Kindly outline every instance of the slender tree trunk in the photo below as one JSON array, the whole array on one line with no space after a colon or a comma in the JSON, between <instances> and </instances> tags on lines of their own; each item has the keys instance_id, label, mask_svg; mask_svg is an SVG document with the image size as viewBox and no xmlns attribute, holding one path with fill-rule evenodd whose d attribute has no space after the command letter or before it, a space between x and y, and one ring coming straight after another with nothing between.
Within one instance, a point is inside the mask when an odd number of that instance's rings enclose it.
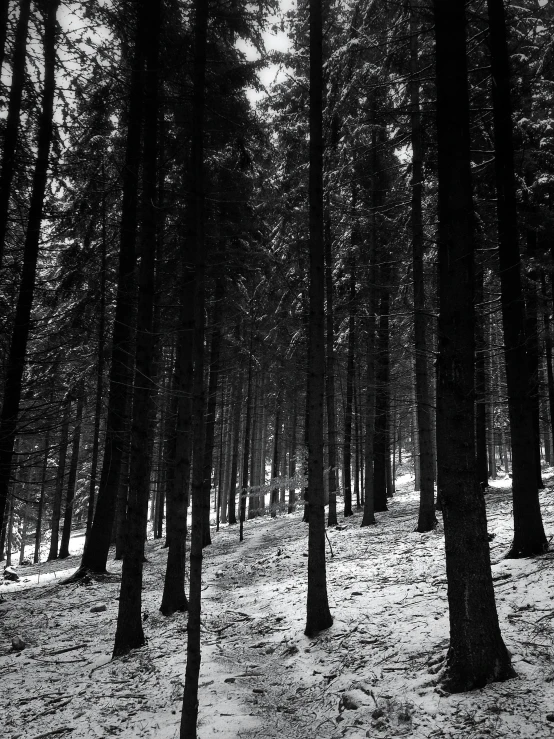
<instances>
[{"instance_id":1,"label":"slender tree trunk","mask_svg":"<svg viewBox=\"0 0 554 739\"><path fill-rule=\"evenodd\" d=\"M60 437L58 462L56 478L56 483L52 507L51 532L50 551L49 549L48 561L58 559L59 530L63 493L69 430L71 402L71 396L68 394L64 400L64 409Z\"/></svg>"},{"instance_id":2,"label":"slender tree trunk","mask_svg":"<svg viewBox=\"0 0 554 739\"><path fill-rule=\"evenodd\" d=\"M544 486L542 478L541 461L540 416L539 360L538 309L536 274L536 270L532 270L527 274L524 292L526 319L525 323L530 379L530 401L532 413L534 436L535 466L536 470L537 488L541 490ZM528 253L531 258L536 255L536 232L528 229L527 234Z\"/></svg>"},{"instance_id":3,"label":"slender tree trunk","mask_svg":"<svg viewBox=\"0 0 554 739\"><path fill-rule=\"evenodd\" d=\"M228 508L228 521L230 525L237 524L236 513L236 497L239 451L241 411L242 397L243 374L242 369L238 369L232 406L232 412L233 416L232 429L233 445L232 452L231 473L229 483Z\"/></svg>"},{"instance_id":4,"label":"slender tree trunk","mask_svg":"<svg viewBox=\"0 0 554 739\"><path fill-rule=\"evenodd\" d=\"M249 352L247 378L246 401L246 412L244 436L243 451L242 489L240 498L239 515L239 540L243 542L243 530L245 518L246 504L246 500L248 493L249 464L251 429L252 422L251 418L252 414L252 370L253 358L252 354L253 350L253 326L252 324L250 333Z\"/></svg>"},{"instance_id":5,"label":"slender tree trunk","mask_svg":"<svg viewBox=\"0 0 554 739\"><path fill-rule=\"evenodd\" d=\"M478 259L475 266L476 278L476 304L479 308L479 312L476 318L476 347L475 370L476 418L476 463L478 480L483 490L488 486L487 447L486 440L486 374L485 355L486 349L485 332L484 301L483 266Z\"/></svg>"},{"instance_id":6,"label":"slender tree trunk","mask_svg":"<svg viewBox=\"0 0 554 739\"><path fill-rule=\"evenodd\" d=\"M386 264L381 270L381 283L380 315L377 336L377 358L374 445L374 468L373 472L374 480L374 510L380 512L388 510L387 503L386 469L389 454L387 432L389 409L388 404L390 374L389 353L389 293L390 269Z\"/></svg>"},{"instance_id":7,"label":"slender tree trunk","mask_svg":"<svg viewBox=\"0 0 554 739\"><path fill-rule=\"evenodd\" d=\"M221 325L225 286L222 278L218 278L216 282L212 337L210 355L206 425L206 434L204 464L203 528L203 546L211 545L210 526L210 501L215 431L215 423L220 367L220 360L222 336Z\"/></svg>"},{"instance_id":8,"label":"slender tree trunk","mask_svg":"<svg viewBox=\"0 0 554 739\"><path fill-rule=\"evenodd\" d=\"M202 505L205 431L204 421L205 403L204 376L204 323L205 237L204 140L206 58L208 15L208 3L204 0L195 0L192 120L191 181L191 213L193 220L192 238L196 252L195 288L194 293L195 303L193 413L192 529L191 534L189 618L187 629L187 656L180 733L181 739L197 739L198 694L198 686L201 658L201 600L203 544L202 523Z\"/></svg>"},{"instance_id":9,"label":"slender tree trunk","mask_svg":"<svg viewBox=\"0 0 554 739\"><path fill-rule=\"evenodd\" d=\"M296 476L297 433L296 427L298 422L297 403L296 393L293 394L293 404L291 424L291 435L288 474L291 481L289 486L288 505L288 513L290 514L294 512L296 505L296 487L293 481Z\"/></svg>"},{"instance_id":10,"label":"slender tree trunk","mask_svg":"<svg viewBox=\"0 0 554 739\"><path fill-rule=\"evenodd\" d=\"M99 490L94 517L80 566L73 577L78 578L89 572L105 573L110 544L121 474L122 459L127 436L127 390L132 381L134 348L134 324L136 285L135 275L139 168L140 168L143 112L144 62L145 49L148 32L144 8L148 3L144 0L136 0L137 16L128 108L125 161L122 173L122 201L118 275L112 345L107 418L103 460Z\"/></svg>"},{"instance_id":11,"label":"slender tree trunk","mask_svg":"<svg viewBox=\"0 0 554 739\"><path fill-rule=\"evenodd\" d=\"M7 231L9 209L12 181L16 166L16 152L23 90L25 81L26 51L31 0L20 0L19 7L19 16L16 28L12 62L12 76L5 127L0 174L0 268L3 261ZM3 0L1 15L7 17L9 1ZM0 23L0 42L5 39L6 23ZM4 52L4 43L1 43L2 59L0 59L0 70L1 72Z\"/></svg>"},{"instance_id":12,"label":"slender tree trunk","mask_svg":"<svg viewBox=\"0 0 554 739\"><path fill-rule=\"evenodd\" d=\"M96 379L96 391L94 417L93 444L92 449L86 529L85 548L93 522L95 503L100 437L100 428L103 406L104 355L105 335L107 254L107 215L106 198L107 184L105 174L105 152L102 161L102 210L101 243L100 288L100 293Z\"/></svg>"},{"instance_id":13,"label":"slender tree trunk","mask_svg":"<svg viewBox=\"0 0 554 739\"><path fill-rule=\"evenodd\" d=\"M356 282L355 277L356 271L354 258L352 259L350 277L348 313L348 347L346 377L346 400L344 418L343 474L344 484L344 518L353 515L352 504L352 490L351 477L352 463L351 459L352 439L353 389L354 383L354 354L356 323L355 314L356 292ZM359 507L359 490L358 488L357 507ZM353 196L353 211L355 207L354 196Z\"/></svg>"},{"instance_id":14,"label":"slender tree trunk","mask_svg":"<svg viewBox=\"0 0 554 739\"><path fill-rule=\"evenodd\" d=\"M271 479L272 477L271 497L271 516L275 518L277 514L278 496L278 485L275 481L279 478L279 457L281 434L281 411L282 395L280 387L279 389L276 398L274 432L272 466Z\"/></svg>"},{"instance_id":15,"label":"slender tree trunk","mask_svg":"<svg viewBox=\"0 0 554 739\"><path fill-rule=\"evenodd\" d=\"M308 394L307 401L309 412L308 439L309 538L308 545L308 581L306 635L310 637L333 624L328 602L326 576L325 547L325 522L323 476L323 429L325 378L325 327L324 288L325 280L323 210L323 103L324 93L323 70L323 0L309 0L310 23L309 128L309 231L310 235L309 304Z\"/></svg>"},{"instance_id":16,"label":"slender tree trunk","mask_svg":"<svg viewBox=\"0 0 554 739\"><path fill-rule=\"evenodd\" d=\"M59 554L59 558L65 558L69 556L69 547L73 514L74 499L76 484L82 421L84 401L84 382L78 390L77 404L75 424L72 446L67 490L64 519L60 549Z\"/></svg>"},{"instance_id":17,"label":"slender tree trunk","mask_svg":"<svg viewBox=\"0 0 554 739\"><path fill-rule=\"evenodd\" d=\"M40 560L40 551L44 505L46 485L46 480L48 469L48 461L50 438L50 431L47 431L45 439L45 447L42 468L40 488L40 494L38 503L34 556L33 560L34 564L38 563ZM1 546L0 548L0 557L1 555Z\"/></svg>"},{"instance_id":18,"label":"slender tree trunk","mask_svg":"<svg viewBox=\"0 0 554 739\"><path fill-rule=\"evenodd\" d=\"M367 321L366 368L366 405L365 430L365 455L364 466L365 472L363 490L363 507L364 511L361 526L364 527L375 524L374 471L374 450L375 428L376 397L375 360L375 308L376 298L374 286L376 281L375 276L374 253L370 257L370 275L369 280L371 292L370 298L369 315Z\"/></svg>"},{"instance_id":19,"label":"slender tree trunk","mask_svg":"<svg viewBox=\"0 0 554 739\"><path fill-rule=\"evenodd\" d=\"M328 478L329 492L328 526L334 526L338 524L336 503L337 489L337 442L335 392L335 367L334 332L333 276L332 241L330 207L328 202L325 223L325 231L324 240L325 254L326 330L326 372L325 376L326 392L327 417L328 454L329 474Z\"/></svg>"},{"instance_id":20,"label":"slender tree trunk","mask_svg":"<svg viewBox=\"0 0 554 739\"><path fill-rule=\"evenodd\" d=\"M465 1L461 0L433 0L436 38L436 55L439 207L439 327L437 445L444 527L450 625L450 643L443 683L450 692L460 692L483 687L488 682L507 679L514 674L499 628L491 571L485 504L477 479L475 463L474 384L475 331L474 308L474 221L471 183L469 105L467 74Z\"/></svg>"},{"instance_id":21,"label":"slender tree trunk","mask_svg":"<svg viewBox=\"0 0 554 739\"><path fill-rule=\"evenodd\" d=\"M40 241L43 206L46 189L50 149L53 132L53 111L55 83L56 14L59 0L50 0L45 3L44 38L44 79L41 116L39 121L36 163L32 181L31 196L24 247L22 270L11 339L5 366L3 403L0 418L0 520L2 520L9 491L14 445L18 420L26 353L30 327Z\"/></svg>"},{"instance_id":22,"label":"slender tree trunk","mask_svg":"<svg viewBox=\"0 0 554 739\"><path fill-rule=\"evenodd\" d=\"M145 641L142 623L142 581L146 527L150 487L152 446L150 439L154 397L154 338L153 333L157 220L157 164L158 148L159 54L162 5L163 0L150 0L144 10L148 33L148 42L146 58L143 169L143 183L141 259L139 277L135 374L133 388L129 493L127 504L127 517L118 616L113 655L117 657L143 645Z\"/></svg>"},{"instance_id":23,"label":"slender tree trunk","mask_svg":"<svg viewBox=\"0 0 554 739\"><path fill-rule=\"evenodd\" d=\"M3 70L3 66L5 57L5 51L7 34L9 17L9 1L5 0L0 6L0 74Z\"/></svg>"},{"instance_id":24,"label":"slender tree trunk","mask_svg":"<svg viewBox=\"0 0 554 739\"><path fill-rule=\"evenodd\" d=\"M412 199L411 206L412 252L414 292L415 380L416 412L419 442L420 494L418 521L416 530L421 533L432 530L436 523L434 493L434 470L431 419L431 407L429 385L427 347L427 322L425 300L424 268L423 264L425 251L423 224L422 201L424 176L423 171L423 147L420 99L418 35L420 30L411 7L410 20L410 64L411 78L410 83L412 162Z\"/></svg>"},{"instance_id":25,"label":"slender tree trunk","mask_svg":"<svg viewBox=\"0 0 554 739\"><path fill-rule=\"evenodd\" d=\"M12 563L12 553L13 535L14 513L14 508L15 500L12 496L9 502L9 513L7 527L6 555L6 566L10 567Z\"/></svg>"},{"instance_id":26,"label":"slender tree trunk","mask_svg":"<svg viewBox=\"0 0 554 739\"><path fill-rule=\"evenodd\" d=\"M511 431L514 537L509 557L532 556L546 552L548 546L543 526L539 502L534 447L534 435L532 409L530 401L530 371L526 349L524 308L518 235L516 189L510 91L510 70L503 0L488 0L491 58L493 113L495 140L495 165L499 246L499 260L509 414Z\"/></svg>"},{"instance_id":27,"label":"slender tree trunk","mask_svg":"<svg viewBox=\"0 0 554 739\"><path fill-rule=\"evenodd\" d=\"M552 357L552 339L550 319L549 305L547 301L547 295L546 280L543 271L541 274L541 287L543 299L543 318L545 342L546 367L547 375L548 401L552 439L554 443L554 377Z\"/></svg>"}]
</instances>

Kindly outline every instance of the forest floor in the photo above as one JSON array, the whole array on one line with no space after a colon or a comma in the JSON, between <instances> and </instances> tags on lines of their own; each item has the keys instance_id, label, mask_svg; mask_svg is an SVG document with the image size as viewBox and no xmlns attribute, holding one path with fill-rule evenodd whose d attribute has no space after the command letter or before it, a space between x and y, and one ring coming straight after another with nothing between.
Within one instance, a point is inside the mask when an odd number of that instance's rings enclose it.
<instances>
[{"instance_id":1,"label":"forest floor","mask_svg":"<svg viewBox=\"0 0 554 739\"><path fill-rule=\"evenodd\" d=\"M334 626L314 639L304 637L307 563L307 530L300 513L246 522L244 544L238 543L238 527L223 527L205 552L203 600L204 618L200 686L199 737L225 739L310 739L380 737L533 738L554 737L554 552L532 560L503 560L511 540L511 506L509 480L496 481L487 496L493 574L502 631L518 677L471 693L448 695L436 690L436 673L449 641L442 524L429 534L414 533L418 500L410 480L404 477L387 513L378 514L377 526L360 529L360 512L328 531L328 583ZM160 540L147 542L143 602L147 646L119 660L110 660L117 616L120 563L110 562L113 577L86 585L62 585L59 580L73 571L80 558L18 568L21 582L0 585L0 721L5 739L55 736L90 739L110 736L167 739L178 737L185 661L186 614L165 618L159 612L166 553ZM540 497L548 536L554 531L554 491L551 479ZM19 636L27 644L21 652L12 650L12 638Z\"/></svg>"}]
</instances>

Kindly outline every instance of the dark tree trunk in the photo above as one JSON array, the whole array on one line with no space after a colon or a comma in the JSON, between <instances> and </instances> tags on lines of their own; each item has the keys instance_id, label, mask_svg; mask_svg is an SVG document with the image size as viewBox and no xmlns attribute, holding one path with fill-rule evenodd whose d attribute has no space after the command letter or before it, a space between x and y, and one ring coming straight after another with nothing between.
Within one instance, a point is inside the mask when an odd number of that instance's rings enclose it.
<instances>
[{"instance_id":1,"label":"dark tree trunk","mask_svg":"<svg viewBox=\"0 0 554 739\"><path fill-rule=\"evenodd\" d=\"M550 307L547 298L547 290L544 272L541 272L541 287L543 299L543 316L545 343L546 364L547 376L548 402L550 420L551 436L554 444L554 375L552 357L552 340L550 320Z\"/></svg>"},{"instance_id":2,"label":"dark tree trunk","mask_svg":"<svg viewBox=\"0 0 554 739\"><path fill-rule=\"evenodd\" d=\"M187 513L191 472L192 430L193 337L194 325L194 275L186 239L182 245L182 257L181 326L177 348L173 390L176 400L176 422L168 448L167 473L167 512L166 537L168 552L162 600L160 607L162 614L168 616L177 611L184 611L188 609L188 603L185 592L185 570L187 523Z\"/></svg>"},{"instance_id":3,"label":"dark tree trunk","mask_svg":"<svg viewBox=\"0 0 554 739\"><path fill-rule=\"evenodd\" d=\"M148 41L146 57L144 125L142 226L141 235L141 256L139 277L135 371L133 389L129 491L127 505L127 519L117 625L113 653L115 658L145 644L142 622L142 581L145 539L150 487L152 445L150 441L154 394L154 336L153 332L157 219L157 157L158 153L159 55L162 0L150 0L144 8Z\"/></svg>"},{"instance_id":4,"label":"dark tree trunk","mask_svg":"<svg viewBox=\"0 0 554 739\"><path fill-rule=\"evenodd\" d=\"M196 251L195 272L195 300L193 414L192 528L191 535L189 618L187 628L187 656L180 733L181 739L197 739L198 696L198 687L201 659L201 600L203 544L202 515L205 425L204 352L205 230L204 137L206 60L208 16L208 3L204 0L195 0L193 85L192 106L191 187L192 242Z\"/></svg>"},{"instance_id":5,"label":"dark tree trunk","mask_svg":"<svg viewBox=\"0 0 554 739\"><path fill-rule=\"evenodd\" d=\"M328 202L325 223L325 276L326 310L325 314L326 322L326 372L325 376L327 415L328 456L329 473L328 478L329 493L328 526L334 526L338 524L336 503L337 489L337 440L335 396L335 363L334 338L333 273L331 220Z\"/></svg>"},{"instance_id":6,"label":"dark tree trunk","mask_svg":"<svg viewBox=\"0 0 554 739\"><path fill-rule=\"evenodd\" d=\"M484 491L488 483L487 445L486 438L486 377L485 356L487 348L485 338L484 291L484 283L483 266L479 260L475 264L476 282L476 293L475 298L479 311L476 320L476 346L475 369L476 421L476 462L478 481Z\"/></svg>"},{"instance_id":7,"label":"dark tree trunk","mask_svg":"<svg viewBox=\"0 0 554 739\"><path fill-rule=\"evenodd\" d=\"M243 530L245 518L246 506L246 501L248 493L249 471L250 446L252 419L252 370L253 358L252 354L253 350L253 326L251 326L250 334L248 364L246 394L246 406L244 438L243 445L243 458L242 481L239 511L239 540L243 542Z\"/></svg>"},{"instance_id":8,"label":"dark tree trunk","mask_svg":"<svg viewBox=\"0 0 554 739\"><path fill-rule=\"evenodd\" d=\"M84 384L82 383L78 391L76 415L74 433L72 442L71 457L69 471L62 536L59 554L59 558L65 558L69 556L69 545L72 525L74 500L76 484L82 421L84 401Z\"/></svg>"},{"instance_id":9,"label":"dark tree trunk","mask_svg":"<svg viewBox=\"0 0 554 739\"><path fill-rule=\"evenodd\" d=\"M390 373L389 354L389 292L390 270L389 265L384 265L380 271L381 279L380 315L377 336L377 357L374 446L374 468L373 472L374 482L374 511L381 512L388 510L387 503L387 494L386 473L389 453L388 442L389 388Z\"/></svg>"},{"instance_id":10,"label":"dark tree trunk","mask_svg":"<svg viewBox=\"0 0 554 739\"><path fill-rule=\"evenodd\" d=\"M231 526L237 523L236 512L236 495L239 453L240 431L241 411L243 376L243 372L239 369L237 374L237 378L235 384L235 391L233 395L232 412L233 416L232 421L232 427L233 445L232 452L231 473L229 483L228 506L228 522Z\"/></svg>"},{"instance_id":11,"label":"dark tree trunk","mask_svg":"<svg viewBox=\"0 0 554 739\"><path fill-rule=\"evenodd\" d=\"M290 514L294 512L296 505L296 486L293 481L296 476L296 472L297 436L296 428L298 420L297 405L297 397L295 392L293 398L293 405L291 423L291 433L288 473L290 481L288 499L288 513Z\"/></svg>"},{"instance_id":12,"label":"dark tree trunk","mask_svg":"<svg viewBox=\"0 0 554 739\"><path fill-rule=\"evenodd\" d=\"M0 419L0 520L3 519L10 483L13 452L18 419L26 352L30 327L40 241L43 206L47 181L49 155L53 132L53 111L55 83L56 14L59 0L51 0L45 4L44 63L44 79L41 114L39 122L36 163L32 181L31 198L25 240L20 284L10 345L5 363L3 404Z\"/></svg>"},{"instance_id":13,"label":"dark tree trunk","mask_svg":"<svg viewBox=\"0 0 554 739\"><path fill-rule=\"evenodd\" d=\"M443 682L448 691L458 692L481 688L489 682L513 677L509 655L501 637L495 603L491 570L484 497L480 490L475 468L474 385L475 327L474 314L474 222L471 184L469 106L465 28L465 0L434 0L436 51L439 211L439 347L437 403L437 441L445 538L446 565L450 622L450 642Z\"/></svg>"},{"instance_id":14,"label":"dark tree trunk","mask_svg":"<svg viewBox=\"0 0 554 739\"><path fill-rule=\"evenodd\" d=\"M346 375L346 399L344 417L343 475L344 499L344 518L353 515L352 504L352 491L351 476L352 462L351 458L352 438L353 396L354 374L354 356L356 321L355 314L356 293L355 262L353 257L351 265L348 312L348 349ZM359 492L357 503L359 508ZM353 195L353 210L355 204Z\"/></svg>"},{"instance_id":15,"label":"dark tree trunk","mask_svg":"<svg viewBox=\"0 0 554 739\"><path fill-rule=\"evenodd\" d=\"M50 432L48 431L45 438L45 447L42 467L40 489L40 493L37 511L37 519L35 539L34 559L32 560L36 565L40 560L40 550L42 530L42 525L44 509L44 505L46 486L46 480L48 469L48 461L50 438ZM0 545L0 560L1 558L2 547Z\"/></svg>"},{"instance_id":16,"label":"dark tree trunk","mask_svg":"<svg viewBox=\"0 0 554 739\"><path fill-rule=\"evenodd\" d=\"M67 395L64 401L64 409L60 437L58 462L55 488L52 506L51 531L51 540L48 561L58 559L59 530L63 493L68 442L71 404L71 396Z\"/></svg>"},{"instance_id":17,"label":"dark tree trunk","mask_svg":"<svg viewBox=\"0 0 554 739\"><path fill-rule=\"evenodd\" d=\"M308 391L307 402L309 410L308 441L309 534L308 549L308 581L306 635L311 636L331 626L333 622L328 603L325 552L325 512L324 507L323 460L324 443L323 430L325 379L325 324L324 287L325 281L323 195L323 102L324 93L323 70L323 11L322 0L310 0L309 6L310 20L310 64L309 79L310 83L309 142L309 225L310 241L309 308Z\"/></svg>"},{"instance_id":18,"label":"dark tree trunk","mask_svg":"<svg viewBox=\"0 0 554 739\"><path fill-rule=\"evenodd\" d=\"M373 470L374 466L375 413L376 409L375 352L375 305L376 301L375 288L375 276L374 253L370 257L370 273L369 280L371 293L370 300L369 315L367 319L366 358L366 402L364 464L365 472L364 482L363 507L364 511L361 526L363 527L375 524L374 474Z\"/></svg>"},{"instance_id":19,"label":"dark tree trunk","mask_svg":"<svg viewBox=\"0 0 554 739\"><path fill-rule=\"evenodd\" d=\"M206 423L206 432L204 466L203 526L203 546L211 545L210 526L210 507L211 485L215 431L215 423L220 367L220 359L222 336L221 326L223 303L225 288L223 278L217 278L215 292L215 302L213 314L213 325L210 355L207 408Z\"/></svg>"},{"instance_id":20,"label":"dark tree trunk","mask_svg":"<svg viewBox=\"0 0 554 739\"><path fill-rule=\"evenodd\" d=\"M534 436L535 467L536 471L537 488L541 490L544 486L542 478L541 461L540 414L540 393L539 374L540 356L538 326L538 308L536 270L530 270L527 275L524 291L526 320L525 324L530 378L530 401L532 413ZM537 243L537 235L535 231L527 229L527 245L529 258L536 257Z\"/></svg>"},{"instance_id":21,"label":"dark tree trunk","mask_svg":"<svg viewBox=\"0 0 554 739\"><path fill-rule=\"evenodd\" d=\"M80 566L74 577L82 576L90 571L104 574L108 557L121 474L122 457L127 436L127 390L132 380L134 349L134 306L136 291L136 281L135 277L138 191L143 114L144 60L147 31L144 8L147 0L136 0L137 16L127 118L125 161L122 173L122 196L118 275L109 380L109 391L103 461L98 495L94 517Z\"/></svg>"},{"instance_id":22,"label":"dark tree trunk","mask_svg":"<svg viewBox=\"0 0 554 739\"><path fill-rule=\"evenodd\" d=\"M87 517L85 542L87 542L93 522L95 503L100 437L100 428L103 406L104 354L105 332L106 294L107 250L107 217L106 198L107 184L105 174L105 152L102 162L102 210L101 243L100 290L97 358L96 377L96 389L93 438Z\"/></svg>"},{"instance_id":23,"label":"dark tree trunk","mask_svg":"<svg viewBox=\"0 0 554 739\"><path fill-rule=\"evenodd\" d=\"M277 393L276 401L273 445L272 466L271 477L272 483L270 500L271 512L271 516L275 518L277 514L278 498L278 484L276 481L279 476L279 464L280 460L279 456L281 436L281 413L282 393L280 388Z\"/></svg>"},{"instance_id":24,"label":"dark tree trunk","mask_svg":"<svg viewBox=\"0 0 554 739\"><path fill-rule=\"evenodd\" d=\"M412 7L410 17L410 58L411 78L410 83L412 162L412 190L411 213L414 298L415 388L418 434L419 438L420 496L417 531L421 533L431 531L436 523L434 493L434 468L432 436L430 390L428 372L427 323L425 299L424 264L425 247L423 225L422 200L424 176L423 171L423 148L420 100L418 37L420 30Z\"/></svg>"},{"instance_id":25,"label":"dark tree trunk","mask_svg":"<svg viewBox=\"0 0 554 739\"><path fill-rule=\"evenodd\" d=\"M506 366L506 374L512 450L512 479L514 530L514 537L509 557L532 556L546 552L548 546L543 526L538 496L532 407L530 401L530 371L526 349L525 322L518 233L515 169L510 93L510 70L503 0L488 0L491 59L496 181L501 296Z\"/></svg>"},{"instance_id":26,"label":"dark tree trunk","mask_svg":"<svg viewBox=\"0 0 554 739\"><path fill-rule=\"evenodd\" d=\"M31 0L20 0L20 9L15 36L12 63L12 76L5 127L0 176L0 267L2 266L7 232L8 218L12 182L16 164L16 153L22 96L25 79L26 51ZM3 0L2 16L7 16L9 1ZM6 23L1 23L0 28L3 32L4 42ZM2 68L4 44L1 45L2 57L0 61L0 72Z\"/></svg>"}]
</instances>

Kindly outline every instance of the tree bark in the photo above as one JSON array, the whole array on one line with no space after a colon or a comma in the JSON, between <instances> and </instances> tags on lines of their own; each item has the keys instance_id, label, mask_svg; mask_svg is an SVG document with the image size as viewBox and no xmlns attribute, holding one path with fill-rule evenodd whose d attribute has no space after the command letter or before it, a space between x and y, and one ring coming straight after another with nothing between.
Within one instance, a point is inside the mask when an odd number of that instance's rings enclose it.
<instances>
[{"instance_id":1,"label":"tree bark","mask_svg":"<svg viewBox=\"0 0 554 739\"><path fill-rule=\"evenodd\" d=\"M232 412L232 432L233 440L231 469L231 473L229 482L228 505L228 522L231 526L237 523L236 512L236 494L239 452L241 411L243 376L243 371L239 368L235 384L235 391L233 395Z\"/></svg>"},{"instance_id":2,"label":"tree bark","mask_svg":"<svg viewBox=\"0 0 554 739\"><path fill-rule=\"evenodd\" d=\"M354 369L354 354L356 325L355 310L356 296L355 261L352 257L350 276L348 312L348 347L346 377L346 399L344 417L343 473L344 501L344 518L353 515L352 504L352 485L351 478L352 462L351 457L352 437L353 401ZM353 194L353 210L355 205ZM359 492L357 503L359 508Z\"/></svg>"},{"instance_id":3,"label":"tree bark","mask_svg":"<svg viewBox=\"0 0 554 739\"><path fill-rule=\"evenodd\" d=\"M45 439L45 445L41 476L40 491L37 512L37 519L35 539L35 545L33 562L36 564L40 561L40 550L42 530L42 524L44 508L44 504L46 485L46 480L48 469L48 461L50 438L50 431L47 431ZM2 547L0 547L0 558L1 556L1 551Z\"/></svg>"},{"instance_id":4,"label":"tree bark","mask_svg":"<svg viewBox=\"0 0 554 739\"><path fill-rule=\"evenodd\" d=\"M310 29L309 112L309 238L310 266L309 270L308 381L307 403L309 411L308 440L308 489L309 523L307 616L305 634L311 636L331 626L333 622L328 603L325 554L325 522L323 476L323 425L325 381L324 261L323 184L323 101L324 93L323 70L323 13L322 0L309 0Z\"/></svg>"},{"instance_id":5,"label":"tree bark","mask_svg":"<svg viewBox=\"0 0 554 739\"><path fill-rule=\"evenodd\" d=\"M476 305L479 310L476 320L476 347L475 370L476 418L476 463L478 480L483 490L488 486L488 476L486 430L486 376L485 353L486 353L484 303L483 266L478 259L475 266L476 278Z\"/></svg>"},{"instance_id":6,"label":"tree bark","mask_svg":"<svg viewBox=\"0 0 554 739\"><path fill-rule=\"evenodd\" d=\"M538 496L532 408L530 401L530 370L526 347L525 322L518 231L515 168L510 93L510 72L505 17L503 0L488 0L491 59L495 162L501 295L509 411L512 451L512 482L514 529L514 537L509 557L533 556L544 553L548 548L543 526Z\"/></svg>"},{"instance_id":7,"label":"tree bark","mask_svg":"<svg viewBox=\"0 0 554 739\"><path fill-rule=\"evenodd\" d=\"M3 519L9 489L14 445L18 420L26 353L31 321L31 314L34 294L44 200L46 189L50 149L53 133L53 110L55 85L56 14L59 0L50 0L46 4L44 26L44 80L41 113L39 123L36 162L32 182L31 197L24 248L21 278L10 345L5 366L3 402L0 417L0 520Z\"/></svg>"},{"instance_id":8,"label":"tree bark","mask_svg":"<svg viewBox=\"0 0 554 739\"><path fill-rule=\"evenodd\" d=\"M328 202L325 220L324 237L325 256L326 330L326 372L325 376L327 415L328 456L329 472L328 478L329 492L329 504L327 526L334 526L338 524L336 503L337 489L337 440L335 394L335 362L334 339L334 317L332 241L330 207Z\"/></svg>"},{"instance_id":9,"label":"tree bark","mask_svg":"<svg viewBox=\"0 0 554 739\"><path fill-rule=\"evenodd\" d=\"M484 498L480 490L475 468L474 385L475 325L474 314L474 220L471 183L469 105L467 74L465 1L461 0L433 0L436 38L436 55L439 207L439 339L437 413L438 460L444 525L450 625L450 645L442 684L452 693L481 688L489 682L506 679L514 675L509 656L500 633L493 590Z\"/></svg>"}]
</instances>

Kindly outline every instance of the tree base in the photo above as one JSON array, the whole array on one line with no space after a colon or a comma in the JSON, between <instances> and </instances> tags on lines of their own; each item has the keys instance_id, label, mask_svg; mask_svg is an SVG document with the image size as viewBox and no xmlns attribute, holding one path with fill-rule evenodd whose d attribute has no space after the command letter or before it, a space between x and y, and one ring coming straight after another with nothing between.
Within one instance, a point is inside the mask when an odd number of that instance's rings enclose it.
<instances>
[{"instance_id":1,"label":"tree base","mask_svg":"<svg viewBox=\"0 0 554 739\"><path fill-rule=\"evenodd\" d=\"M312 638L333 625L333 619L329 611L326 613L319 613L317 617L308 619L304 633L308 638Z\"/></svg>"},{"instance_id":2,"label":"tree base","mask_svg":"<svg viewBox=\"0 0 554 739\"><path fill-rule=\"evenodd\" d=\"M504 558L507 559L532 558L545 554L549 549L548 542L537 542L535 543L531 542L518 545L514 543Z\"/></svg>"}]
</instances>

